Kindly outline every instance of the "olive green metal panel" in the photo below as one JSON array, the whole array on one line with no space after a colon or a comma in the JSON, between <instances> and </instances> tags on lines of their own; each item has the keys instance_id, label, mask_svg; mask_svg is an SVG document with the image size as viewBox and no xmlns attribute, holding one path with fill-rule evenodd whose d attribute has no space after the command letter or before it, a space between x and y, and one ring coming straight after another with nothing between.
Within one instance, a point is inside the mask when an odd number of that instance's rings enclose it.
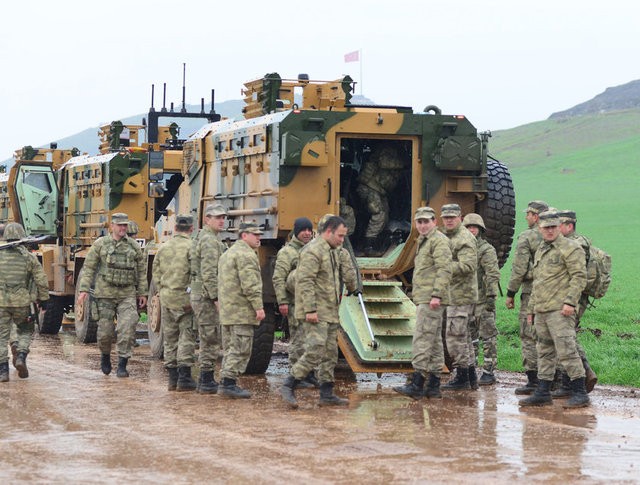
<instances>
[{"instance_id":1,"label":"olive green metal panel","mask_svg":"<svg viewBox=\"0 0 640 485\"><path fill-rule=\"evenodd\" d=\"M57 234L58 204L58 190L51 165L38 165L20 164L17 170L15 186L18 207L21 216L21 220L27 235L48 235L53 236Z\"/></svg>"}]
</instances>

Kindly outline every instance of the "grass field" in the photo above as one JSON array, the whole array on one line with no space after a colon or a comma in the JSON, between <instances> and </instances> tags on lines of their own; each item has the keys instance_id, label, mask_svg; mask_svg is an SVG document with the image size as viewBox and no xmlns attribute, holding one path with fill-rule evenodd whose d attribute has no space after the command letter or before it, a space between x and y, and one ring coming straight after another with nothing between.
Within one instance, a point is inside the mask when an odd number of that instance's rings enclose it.
<instances>
[{"instance_id":1,"label":"grass field","mask_svg":"<svg viewBox=\"0 0 640 485\"><path fill-rule=\"evenodd\" d=\"M589 237L595 245L605 250L613 257L613 280L608 292L603 299L595 301L595 308L588 310L583 318L579 339L602 383L617 384L640 387L640 111L628 110L605 115L587 116L564 121L544 121L496 133L491 143L491 154L509 166L516 189L517 219L516 236L526 228L523 211L529 200L542 199L558 209L574 209L578 216L577 231ZM499 351L499 368L509 370L522 370L516 311L505 310L504 298L498 303ZM510 272L510 259L502 270L502 288L506 288Z\"/></svg>"}]
</instances>

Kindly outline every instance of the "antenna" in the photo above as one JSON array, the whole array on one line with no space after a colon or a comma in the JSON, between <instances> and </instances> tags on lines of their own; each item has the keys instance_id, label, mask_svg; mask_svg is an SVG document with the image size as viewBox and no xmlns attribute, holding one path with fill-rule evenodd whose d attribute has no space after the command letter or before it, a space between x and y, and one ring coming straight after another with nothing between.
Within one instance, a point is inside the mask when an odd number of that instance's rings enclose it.
<instances>
[{"instance_id":1,"label":"antenna","mask_svg":"<svg viewBox=\"0 0 640 485\"><path fill-rule=\"evenodd\" d=\"M182 97L182 107L181 111L182 113L186 113L185 95L186 91L185 83L186 77L186 63L183 63L183 76Z\"/></svg>"}]
</instances>

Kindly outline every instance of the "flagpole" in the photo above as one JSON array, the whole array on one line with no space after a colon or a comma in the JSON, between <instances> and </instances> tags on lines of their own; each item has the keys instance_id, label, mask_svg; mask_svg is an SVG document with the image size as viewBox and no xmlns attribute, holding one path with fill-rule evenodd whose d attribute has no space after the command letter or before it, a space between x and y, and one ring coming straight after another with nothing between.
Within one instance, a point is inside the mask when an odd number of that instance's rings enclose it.
<instances>
[{"instance_id":1,"label":"flagpole","mask_svg":"<svg viewBox=\"0 0 640 485\"><path fill-rule=\"evenodd\" d=\"M363 93L363 81L362 58L362 49L359 49L359 53L360 81L360 94L362 97Z\"/></svg>"}]
</instances>

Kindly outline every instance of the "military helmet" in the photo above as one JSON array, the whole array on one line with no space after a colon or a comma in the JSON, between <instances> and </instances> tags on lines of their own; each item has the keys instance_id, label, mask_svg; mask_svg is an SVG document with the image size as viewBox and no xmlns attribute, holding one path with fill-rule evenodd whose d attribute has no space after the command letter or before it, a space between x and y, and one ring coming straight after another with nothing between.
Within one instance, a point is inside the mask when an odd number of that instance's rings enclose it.
<instances>
[{"instance_id":1,"label":"military helmet","mask_svg":"<svg viewBox=\"0 0 640 485\"><path fill-rule=\"evenodd\" d=\"M486 231L486 228L484 222L482 218L479 214L474 213L470 213L465 215L462 224L466 227L473 225L481 228Z\"/></svg>"},{"instance_id":2,"label":"military helmet","mask_svg":"<svg viewBox=\"0 0 640 485\"><path fill-rule=\"evenodd\" d=\"M15 222L7 224L4 233L4 237L6 241L13 241L22 239L26 238L26 233L22 225Z\"/></svg>"},{"instance_id":3,"label":"military helmet","mask_svg":"<svg viewBox=\"0 0 640 485\"><path fill-rule=\"evenodd\" d=\"M135 237L139 231L139 229L138 224L134 221L130 220L127 224L127 235L130 237Z\"/></svg>"}]
</instances>

